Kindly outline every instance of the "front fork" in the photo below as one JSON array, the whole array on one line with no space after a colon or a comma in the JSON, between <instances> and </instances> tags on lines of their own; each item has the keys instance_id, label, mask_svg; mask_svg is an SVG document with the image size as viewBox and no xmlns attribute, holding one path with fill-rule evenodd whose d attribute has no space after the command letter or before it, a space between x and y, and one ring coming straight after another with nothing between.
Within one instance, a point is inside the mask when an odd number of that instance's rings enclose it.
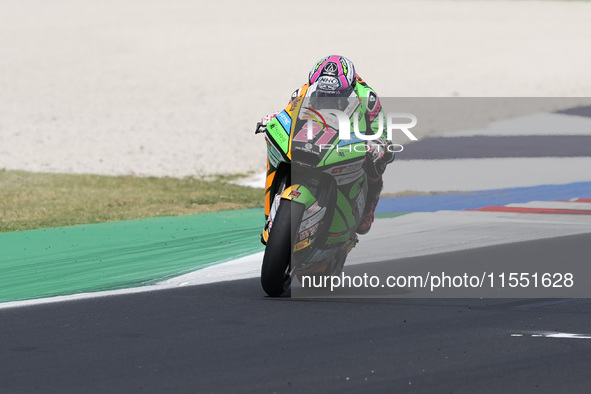
<instances>
[{"instance_id":1,"label":"front fork","mask_svg":"<svg viewBox=\"0 0 591 394\"><path fill-rule=\"evenodd\" d=\"M277 211L279 205L279 201L284 190L288 187L291 182L291 176L290 165L286 163L280 163L277 168L273 167L267 159L267 174L265 190L265 216L266 222L261 237L261 241L265 246L268 240L270 227L272 226L272 221Z\"/></svg>"}]
</instances>

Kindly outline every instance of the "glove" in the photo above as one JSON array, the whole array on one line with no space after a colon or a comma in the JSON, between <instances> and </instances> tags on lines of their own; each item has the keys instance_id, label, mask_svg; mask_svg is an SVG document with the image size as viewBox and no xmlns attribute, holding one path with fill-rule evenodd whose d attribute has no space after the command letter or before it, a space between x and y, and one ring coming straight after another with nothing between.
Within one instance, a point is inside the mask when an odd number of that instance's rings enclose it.
<instances>
[{"instance_id":1,"label":"glove","mask_svg":"<svg viewBox=\"0 0 591 394\"><path fill-rule=\"evenodd\" d=\"M378 138L378 139L366 141L367 147L368 147L367 154L371 157L373 162L377 162L381 160L385 156L387 147L388 146L386 142L383 138Z\"/></svg>"},{"instance_id":2,"label":"glove","mask_svg":"<svg viewBox=\"0 0 591 394\"><path fill-rule=\"evenodd\" d=\"M368 175L369 179L378 179L385 171L387 164L393 162L395 154L390 150L391 143L381 138L374 140L366 141L366 145L368 148L367 155L371 157L371 165L367 165Z\"/></svg>"},{"instance_id":3,"label":"glove","mask_svg":"<svg viewBox=\"0 0 591 394\"><path fill-rule=\"evenodd\" d=\"M267 124L279 114L279 112L274 112L262 118L260 122L257 122L257 126L254 134L263 133L267 130L266 129Z\"/></svg>"},{"instance_id":4,"label":"glove","mask_svg":"<svg viewBox=\"0 0 591 394\"><path fill-rule=\"evenodd\" d=\"M261 117L261 122L260 122L262 126L265 126L280 113L278 112L274 112L270 114L262 118Z\"/></svg>"}]
</instances>

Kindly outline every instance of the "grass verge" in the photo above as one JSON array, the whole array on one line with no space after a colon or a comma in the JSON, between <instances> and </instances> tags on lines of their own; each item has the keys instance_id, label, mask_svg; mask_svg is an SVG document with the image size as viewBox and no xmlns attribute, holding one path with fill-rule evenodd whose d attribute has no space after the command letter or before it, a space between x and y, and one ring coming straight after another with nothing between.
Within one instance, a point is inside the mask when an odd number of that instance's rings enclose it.
<instances>
[{"instance_id":1,"label":"grass verge","mask_svg":"<svg viewBox=\"0 0 591 394\"><path fill-rule=\"evenodd\" d=\"M108 176L73 174L50 174L19 171L0 170L0 232L4 232L134 219L159 216L174 216L233 209L259 207L263 206L263 191L259 189L239 186L228 182L233 177L220 177L213 180L122 176Z\"/></svg>"}]
</instances>

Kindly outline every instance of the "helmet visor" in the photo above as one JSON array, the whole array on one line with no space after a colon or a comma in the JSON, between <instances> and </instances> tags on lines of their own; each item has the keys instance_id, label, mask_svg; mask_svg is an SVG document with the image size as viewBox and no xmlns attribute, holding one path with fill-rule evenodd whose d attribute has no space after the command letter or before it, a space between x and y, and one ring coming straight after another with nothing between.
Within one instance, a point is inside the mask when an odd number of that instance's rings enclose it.
<instances>
[{"instance_id":1,"label":"helmet visor","mask_svg":"<svg viewBox=\"0 0 591 394\"><path fill-rule=\"evenodd\" d=\"M316 89L311 95L310 99L310 103L314 108L319 109L337 109L342 111L348 106L349 102L349 98L353 92L353 87L348 87L350 88L334 91L328 91L320 89Z\"/></svg>"}]
</instances>

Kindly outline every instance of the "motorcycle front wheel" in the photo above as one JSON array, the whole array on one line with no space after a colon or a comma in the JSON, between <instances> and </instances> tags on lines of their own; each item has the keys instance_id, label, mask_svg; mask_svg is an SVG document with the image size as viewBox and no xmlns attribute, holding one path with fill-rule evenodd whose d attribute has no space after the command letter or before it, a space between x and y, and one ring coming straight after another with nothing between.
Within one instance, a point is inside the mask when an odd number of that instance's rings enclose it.
<instances>
[{"instance_id":1,"label":"motorcycle front wheel","mask_svg":"<svg viewBox=\"0 0 591 394\"><path fill-rule=\"evenodd\" d=\"M276 213L266 246L261 272L261 283L266 294L272 297L278 297L287 291L291 284L291 256L293 235L300 221L303 208L301 204L295 203L289 200L282 200Z\"/></svg>"}]
</instances>

